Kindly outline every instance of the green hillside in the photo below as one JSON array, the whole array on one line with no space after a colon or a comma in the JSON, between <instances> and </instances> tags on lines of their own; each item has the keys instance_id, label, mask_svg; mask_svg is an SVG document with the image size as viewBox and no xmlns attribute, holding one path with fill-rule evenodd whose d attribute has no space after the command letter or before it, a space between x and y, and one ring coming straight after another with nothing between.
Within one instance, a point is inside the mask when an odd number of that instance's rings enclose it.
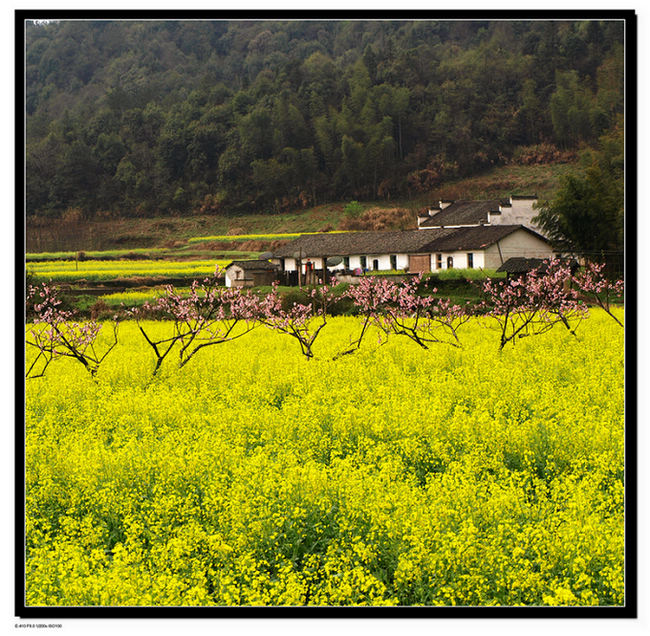
<instances>
[{"instance_id":1,"label":"green hillside","mask_svg":"<svg viewBox=\"0 0 650 636\"><path fill-rule=\"evenodd\" d=\"M87 220L170 218L174 230L132 230L133 236L144 235L149 245L202 232L220 234L234 224L248 231L319 229L320 225L339 225L333 202L354 200L392 205L397 201L422 201L455 183L462 197L475 196L471 190L461 192L461 179L481 175L478 182L495 169L560 161L609 132L623 112L623 23L619 21L344 21L112 21L66 20L26 24L27 214L33 219L81 218ZM88 239L90 247L99 242L143 243L118 232L118 236ZM233 215L273 216L269 223L232 220ZM176 219L202 218L205 227L183 226ZM516 174L512 183L502 184L505 193L520 183ZM288 222L280 214L307 211Z\"/></svg>"}]
</instances>

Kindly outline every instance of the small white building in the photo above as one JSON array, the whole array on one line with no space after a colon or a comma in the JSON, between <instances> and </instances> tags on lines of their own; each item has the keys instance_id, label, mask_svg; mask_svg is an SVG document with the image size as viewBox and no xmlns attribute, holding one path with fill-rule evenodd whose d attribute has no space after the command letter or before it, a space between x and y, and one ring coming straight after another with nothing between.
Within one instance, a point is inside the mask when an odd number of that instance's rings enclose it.
<instances>
[{"instance_id":1,"label":"small white building","mask_svg":"<svg viewBox=\"0 0 650 636\"><path fill-rule=\"evenodd\" d=\"M404 270L410 272L426 272L455 268L477 268L496 269L510 257L547 258L553 257L553 250L548 240L524 225L494 225L451 228L431 228L425 232L418 230L395 232L352 232L344 233L304 235L276 250L271 260L284 272L297 271L300 263L302 275L311 270L322 276L324 267L331 272L339 270L352 271L377 271ZM327 259L339 261L336 265L327 265Z\"/></svg>"},{"instance_id":2,"label":"small white building","mask_svg":"<svg viewBox=\"0 0 650 636\"><path fill-rule=\"evenodd\" d=\"M278 266L266 260L241 260L239 261L232 261L225 269L225 283L227 287L253 287L272 284L277 277L278 270Z\"/></svg>"}]
</instances>

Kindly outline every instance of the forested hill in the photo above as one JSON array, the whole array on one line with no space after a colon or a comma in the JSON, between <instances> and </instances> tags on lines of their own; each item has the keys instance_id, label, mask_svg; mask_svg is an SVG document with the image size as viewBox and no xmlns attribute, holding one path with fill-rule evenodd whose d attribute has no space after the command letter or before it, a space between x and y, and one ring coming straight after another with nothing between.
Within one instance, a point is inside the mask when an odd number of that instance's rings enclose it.
<instances>
[{"instance_id":1,"label":"forested hill","mask_svg":"<svg viewBox=\"0 0 650 636\"><path fill-rule=\"evenodd\" d=\"M615 126L623 111L623 27L621 22L536 22L237 21L65 21L26 25L27 214L57 216L76 208L86 216L273 212L335 200L396 198L427 192L446 179L465 176L534 152L533 145L562 152L592 143Z\"/></svg>"}]
</instances>

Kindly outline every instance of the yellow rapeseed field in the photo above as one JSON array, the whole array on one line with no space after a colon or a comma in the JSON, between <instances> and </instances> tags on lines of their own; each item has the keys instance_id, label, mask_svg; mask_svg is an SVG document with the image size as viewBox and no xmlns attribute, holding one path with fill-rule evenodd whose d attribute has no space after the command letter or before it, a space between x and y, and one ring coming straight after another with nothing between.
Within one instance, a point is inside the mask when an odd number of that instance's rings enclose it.
<instances>
[{"instance_id":1,"label":"yellow rapeseed field","mask_svg":"<svg viewBox=\"0 0 650 636\"><path fill-rule=\"evenodd\" d=\"M205 277L214 275L216 268L226 266L231 261L223 260L203 260L181 261L153 260L89 260L80 262L70 261L45 261L30 263L28 268L36 281L46 281L50 280L68 282L83 279L90 281L101 281L119 278L142 277Z\"/></svg>"},{"instance_id":2,"label":"yellow rapeseed field","mask_svg":"<svg viewBox=\"0 0 650 636\"><path fill-rule=\"evenodd\" d=\"M120 343L103 364L95 380L74 360L55 361L45 377L26 382L26 602L27 606L161 605L622 605L624 601L624 383L623 330L601 311L594 310L575 338L561 327L498 352L498 335L477 318L463 328L461 350L441 345L428 351L396 336L378 348L369 337L358 354L331 359L359 330L354 318L332 318L314 348L315 360L303 358L294 340L261 327L239 340L206 349L181 370L170 362L152 379L153 356L133 322L120 326ZM163 334L168 324L146 326Z\"/></svg>"}]
</instances>

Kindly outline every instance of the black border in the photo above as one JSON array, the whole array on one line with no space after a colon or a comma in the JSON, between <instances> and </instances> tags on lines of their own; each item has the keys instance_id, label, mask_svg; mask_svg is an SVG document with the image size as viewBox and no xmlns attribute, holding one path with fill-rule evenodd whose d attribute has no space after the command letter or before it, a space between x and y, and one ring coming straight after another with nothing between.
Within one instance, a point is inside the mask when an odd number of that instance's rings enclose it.
<instances>
[{"instance_id":1,"label":"black border","mask_svg":"<svg viewBox=\"0 0 650 636\"><path fill-rule=\"evenodd\" d=\"M15 246L16 340L15 511L15 571L14 608L15 616L24 619L69 619L256 618L397 618L445 618L557 618L561 619L638 618L638 451L637 384L638 380L637 339L638 298L637 277L638 254L637 219L637 16L635 10L520 10L361 11L323 10L306 11L284 10L237 10L221 11L199 10L22 10L15 10L15 75L16 107L15 111L16 223ZM625 605L618 607L512 607L508 606L486 607L197 607L42 607L25 605L24 501L25 491L24 407L25 403L24 358L25 221L24 198L24 154L25 142L24 109L24 21L37 19L186 20L466 20L584 20L593 19L624 20L626 77L625 90L625 183L626 187L625 222L626 345L625 350L625 491L626 511L625 540Z\"/></svg>"}]
</instances>

